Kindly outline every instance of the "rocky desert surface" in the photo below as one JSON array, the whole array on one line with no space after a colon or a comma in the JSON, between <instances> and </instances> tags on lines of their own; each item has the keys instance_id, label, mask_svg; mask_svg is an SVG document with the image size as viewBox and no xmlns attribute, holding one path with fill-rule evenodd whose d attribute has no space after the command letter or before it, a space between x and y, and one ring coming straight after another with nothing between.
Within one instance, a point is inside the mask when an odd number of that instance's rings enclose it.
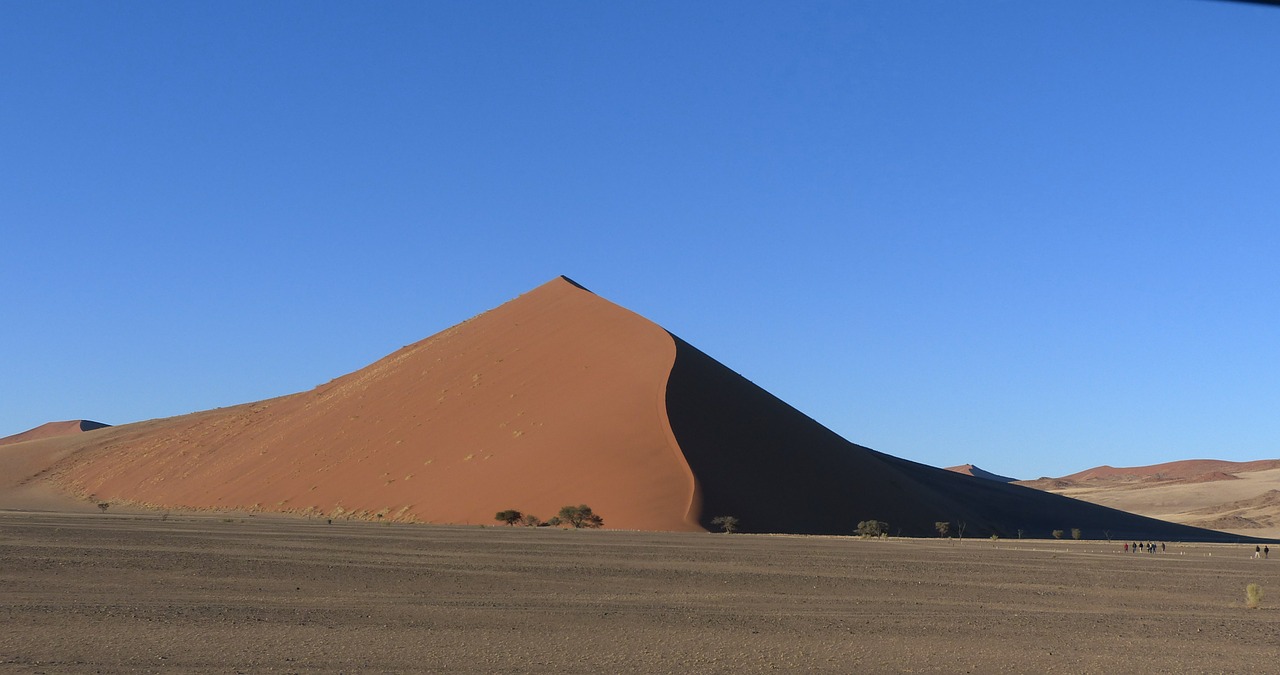
<instances>
[{"instance_id":1,"label":"rocky desert surface","mask_svg":"<svg viewBox=\"0 0 1280 675\"><path fill-rule=\"evenodd\" d=\"M1274 672L1280 668L1280 558L1252 560L1253 545L1169 543L1165 553L1125 553L1120 542L903 539L439 526L253 516L34 513L0 511L0 672L31 672L662 672L1217 673ZM1245 587L1254 582L1267 592L1260 609L1245 608Z\"/></svg>"}]
</instances>

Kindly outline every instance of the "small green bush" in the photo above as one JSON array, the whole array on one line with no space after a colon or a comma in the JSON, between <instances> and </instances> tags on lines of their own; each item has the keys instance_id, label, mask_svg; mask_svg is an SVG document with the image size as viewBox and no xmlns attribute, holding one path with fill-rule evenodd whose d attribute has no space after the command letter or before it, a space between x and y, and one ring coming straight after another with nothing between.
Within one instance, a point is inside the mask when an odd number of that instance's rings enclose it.
<instances>
[{"instance_id":1,"label":"small green bush","mask_svg":"<svg viewBox=\"0 0 1280 675\"><path fill-rule=\"evenodd\" d=\"M1052 536L1056 539L1062 539L1063 535L1064 535L1064 531L1060 529L1052 530Z\"/></svg>"},{"instance_id":2,"label":"small green bush","mask_svg":"<svg viewBox=\"0 0 1280 675\"><path fill-rule=\"evenodd\" d=\"M1080 528L1071 528L1071 535L1074 540L1080 540L1082 537L1082 532Z\"/></svg>"}]
</instances>

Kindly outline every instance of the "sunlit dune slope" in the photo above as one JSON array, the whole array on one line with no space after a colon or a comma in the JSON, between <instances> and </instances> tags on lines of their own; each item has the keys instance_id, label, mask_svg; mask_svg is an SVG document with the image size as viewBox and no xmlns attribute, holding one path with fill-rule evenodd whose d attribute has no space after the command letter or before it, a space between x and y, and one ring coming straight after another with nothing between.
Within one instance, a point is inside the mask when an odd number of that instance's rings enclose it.
<instances>
[{"instance_id":1,"label":"sunlit dune slope","mask_svg":"<svg viewBox=\"0 0 1280 675\"><path fill-rule=\"evenodd\" d=\"M608 527L665 530L699 529L689 514L694 501L694 482L667 425L663 391L676 351L671 337L658 326L559 277L509 303L396 352L366 368L306 392L257 403L106 429L80 451L57 464L49 474L56 483L82 496L161 507L230 508L457 523L493 523L494 512L513 508L549 519L562 505L587 503L603 516Z\"/></svg>"}]
</instances>

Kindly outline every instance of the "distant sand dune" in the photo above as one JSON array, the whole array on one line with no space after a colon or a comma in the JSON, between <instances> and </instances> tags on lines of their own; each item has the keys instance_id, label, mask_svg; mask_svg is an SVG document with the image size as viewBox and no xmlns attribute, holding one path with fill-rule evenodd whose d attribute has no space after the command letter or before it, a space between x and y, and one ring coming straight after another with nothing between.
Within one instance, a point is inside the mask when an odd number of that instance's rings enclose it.
<instances>
[{"instance_id":1,"label":"distant sand dune","mask_svg":"<svg viewBox=\"0 0 1280 675\"><path fill-rule=\"evenodd\" d=\"M1280 538L1280 460L1260 460L1245 462L1198 459L1135 467L1120 468L1105 466L1087 470L1058 479L1041 479L1020 484L1070 497L1184 524L1267 538Z\"/></svg>"},{"instance_id":2,"label":"distant sand dune","mask_svg":"<svg viewBox=\"0 0 1280 675\"><path fill-rule=\"evenodd\" d=\"M47 438L77 434L110 426L102 423L88 420L70 420L72 421L49 422L24 432L0 438L0 446Z\"/></svg>"}]
</instances>

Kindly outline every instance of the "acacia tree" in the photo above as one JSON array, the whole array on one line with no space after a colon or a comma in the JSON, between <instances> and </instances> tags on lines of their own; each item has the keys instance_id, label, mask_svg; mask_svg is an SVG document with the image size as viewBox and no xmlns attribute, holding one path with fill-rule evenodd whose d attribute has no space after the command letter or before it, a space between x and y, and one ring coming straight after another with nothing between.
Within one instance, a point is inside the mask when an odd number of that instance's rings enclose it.
<instances>
[{"instance_id":1,"label":"acacia tree","mask_svg":"<svg viewBox=\"0 0 1280 675\"><path fill-rule=\"evenodd\" d=\"M721 528L724 533L732 533L736 531L738 524L738 519L733 516L719 516L712 519L711 523Z\"/></svg>"},{"instance_id":2,"label":"acacia tree","mask_svg":"<svg viewBox=\"0 0 1280 675\"><path fill-rule=\"evenodd\" d=\"M946 537L950 530L950 521L938 521L934 523L935 528L938 532L940 537Z\"/></svg>"},{"instance_id":3,"label":"acacia tree","mask_svg":"<svg viewBox=\"0 0 1280 675\"><path fill-rule=\"evenodd\" d=\"M510 526L512 526L522 521L524 514L517 510L511 509L497 512L494 519L503 522Z\"/></svg>"},{"instance_id":4,"label":"acacia tree","mask_svg":"<svg viewBox=\"0 0 1280 675\"><path fill-rule=\"evenodd\" d=\"M878 537L887 533L889 526L887 522L875 520L868 520L857 523L856 533L863 537Z\"/></svg>"},{"instance_id":5,"label":"acacia tree","mask_svg":"<svg viewBox=\"0 0 1280 675\"><path fill-rule=\"evenodd\" d=\"M581 528L599 528L603 526L603 518L593 513L591 507L583 504L576 506L563 506L555 519L558 523L567 523L576 529Z\"/></svg>"}]
</instances>

